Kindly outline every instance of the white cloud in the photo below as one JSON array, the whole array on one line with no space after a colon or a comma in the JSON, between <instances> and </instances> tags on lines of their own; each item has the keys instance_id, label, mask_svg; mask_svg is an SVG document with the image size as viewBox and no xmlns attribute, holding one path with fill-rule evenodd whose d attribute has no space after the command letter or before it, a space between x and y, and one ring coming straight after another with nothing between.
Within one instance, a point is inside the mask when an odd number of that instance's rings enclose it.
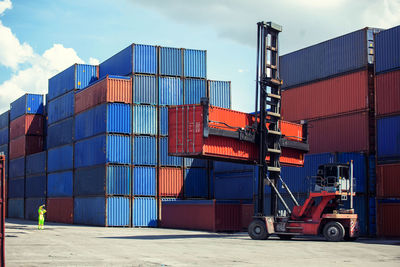
<instances>
[{"instance_id":1,"label":"white cloud","mask_svg":"<svg viewBox=\"0 0 400 267\"><path fill-rule=\"evenodd\" d=\"M92 65L99 65L99 63L100 63L98 59L90 57L89 60L89 64Z\"/></svg>"},{"instance_id":2,"label":"white cloud","mask_svg":"<svg viewBox=\"0 0 400 267\"><path fill-rule=\"evenodd\" d=\"M1 2L0 3L0 16L5 10L10 9L12 8L12 4L10 0L5 0Z\"/></svg>"}]
</instances>

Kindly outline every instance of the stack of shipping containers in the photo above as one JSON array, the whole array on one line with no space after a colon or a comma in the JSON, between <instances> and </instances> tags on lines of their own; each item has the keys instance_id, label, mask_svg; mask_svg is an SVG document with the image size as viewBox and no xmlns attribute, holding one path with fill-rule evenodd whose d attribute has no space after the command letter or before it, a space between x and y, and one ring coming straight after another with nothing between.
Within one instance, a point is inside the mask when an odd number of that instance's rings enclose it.
<instances>
[{"instance_id":1,"label":"stack of shipping containers","mask_svg":"<svg viewBox=\"0 0 400 267\"><path fill-rule=\"evenodd\" d=\"M376 37L376 115L377 165L376 169L377 173L377 225L378 235L384 237L400 237L400 130L400 26L380 32Z\"/></svg>"},{"instance_id":2,"label":"stack of shipping containers","mask_svg":"<svg viewBox=\"0 0 400 267\"><path fill-rule=\"evenodd\" d=\"M46 101L47 103L47 140L46 144L47 148L47 205L48 213L47 217L49 221L68 223L73 223L73 208L74 160L74 148L73 144L74 138L74 98L75 92L86 87L89 84L97 80L98 74L98 70L96 66L80 64L75 64L49 79L49 89Z\"/></svg>"},{"instance_id":3,"label":"stack of shipping containers","mask_svg":"<svg viewBox=\"0 0 400 267\"><path fill-rule=\"evenodd\" d=\"M355 201L355 210L360 216L362 235L375 234L375 169L375 99L374 76L374 36L379 30L371 28L365 28L285 55L280 57L280 72L283 82L282 91L282 110L283 120L297 122L304 120L308 122L308 138L310 146L310 151L305 160L305 167L300 169L292 167L283 168L282 175L287 183L302 202L311 188L307 177L315 176L318 165L331 162L337 162L346 163L354 159L356 183L355 189L357 194Z\"/></svg>"},{"instance_id":4,"label":"stack of shipping containers","mask_svg":"<svg viewBox=\"0 0 400 267\"><path fill-rule=\"evenodd\" d=\"M6 156L5 173L5 182L6 180L5 195L6 193L5 199L7 202L8 186L8 169L9 159L8 155L9 147L9 111L6 111L0 115L0 153L2 153ZM6 205L6 217L8 214L8 210L7 212L8 205Z\"/></svg>"},{"instance_id":5,"label":"stack of shipping containers","mask_svg":"<svg viewBox=\"0 0 400 267\"><path fill-rule=\"evenodd\" d=\"M43 186L46 180L46 176L31 176L32 172L31 163L28 170L26 167L26 160L28 155L34 154L43 151L44 107L43 96L34 94L26 94L11 103L10 108L9 151L9 183L8 202L9 212L8 216L12 218L24 218L28 219L32 217L37 209L36 204L38 203L45 204L45 200L40 193L44 194ZM46 170L39 170L39 173L43 173ZM27 172L29 176L26 176L26 170Z\"/></svg>"}]
</instances>

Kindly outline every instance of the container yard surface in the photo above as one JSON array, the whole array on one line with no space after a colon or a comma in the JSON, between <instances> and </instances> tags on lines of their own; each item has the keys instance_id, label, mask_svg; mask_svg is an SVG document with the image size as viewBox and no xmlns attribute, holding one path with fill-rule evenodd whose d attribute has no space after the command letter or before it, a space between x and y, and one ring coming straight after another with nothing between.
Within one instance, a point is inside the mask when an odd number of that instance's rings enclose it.
<instances>
[{"instance_id":1,"label":"container yard surface","mask_svg":"<svg viewBox=\"0 0 400 267\"><path fill-rule=\"evenodd\" d=\"M361 239L356 242L341 242L337 243L327 242L322 239L296 238L290 241L285 241L274 238L264 241L251 240L247 233L238 233L234 234L152 228L108 228L46 223L44 230L37 230L36 222L7 219L6 224L6 266L165 266L318 266L361 266L400 266L400 240L385 240Z\"/></svg>"}]
</instances>

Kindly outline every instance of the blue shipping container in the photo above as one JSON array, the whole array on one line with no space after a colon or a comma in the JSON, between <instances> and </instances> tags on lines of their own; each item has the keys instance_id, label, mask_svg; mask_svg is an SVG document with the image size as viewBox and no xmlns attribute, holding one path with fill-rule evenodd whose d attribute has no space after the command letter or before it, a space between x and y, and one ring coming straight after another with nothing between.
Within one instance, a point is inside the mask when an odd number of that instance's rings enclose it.
<instances>
[{"instance_id":1,"label":"blue shipping container","mask_svg":"<svg viewBox=\"0 0 400 267\"><path fill-rule=\"evenodd\" d=\"M2 129L6 127L9 127L9 121L10 111L7 111L3 113L0 116L0 129Z\"/></svg>"},{"instance_id":2,"label":"blue shipping container","mask_svg":"<svg viewBox=\"0 0 400 267\"><path fill-rule=\"evenodd\" d=\"M253 199L254 192L258 191L256 182L258 179L255 171L247 171L245 172L219 173L214 173L214 193L215 199L223 200L224 199L236 199L240 200L245 199Z\"/></svg>"},{"instance_id":3,"label":"blue shipping container","mask_svg":"<svg viewBox=\"0 0 400 267\"><path fill-rule=\"evenodd\" d=\"M156 196L156 186L157 182L156 175L156 168L154 167L147 167L135 166L133 169L133 194L139 196Z\"/></svg>"},{"instance_id":4,"label":"blue shipping container","mask_svg":"<svg viewBox=\"0 0 400 267\"><path fill-rule=\"evenodd\" d=\"M397 116L393 116L377 119L377 154L378 162L391 161L400 161L400 115Z\"/></svg>"},{"instance_id":5,"label":"blue shipping container","mask_svg":"<svg viewBox=\"0 0 400 267\"><path fill-rule=\"evenodd\" d=\"M126 197L74 197L74 224L96 225L101 226L130 226L130 198Z\"/></svg>"},{"instance_id":6,"label":"blue shipping container","mask_svg":"<svg viewBox=\"0 0 400 267\"><path fill-rule=\"evenodd\" d=\"M131 184L131 170L130 166L120 165L99 165L99 166L77 169L75 170L74 185L74 192L75 196L94 196L117 195L125 195L129 196L131 192L130 190Z\"/></svg>"},{"instance_id":7,"label":"blue shipping container","mask_svg":"<svg viewBox=\"0 0 400 267\"><path fill-rule=\"evenodd\" d=\"M8 181L8 197L11 198L23 198L25 194L24 195L25 189L25 180L22 176L22 178L10 179Z\"/></svg>"},{"instance_id":8,"label":"blue shipping container","mask_svg":"<svg viewBox=\"0 0 400 267\"><path fill-rule=\"evenodd\" d=\"M201 168L188 168L190 169L185 169L184 186L184 193L185 197L192 198L190 197L196 198L194 197L206 198L208 197L209 179L207 169Z\"/></svg>"},{"instance_id":9,"label":"blue shipping container","mask_svg":"<svg viewBox=\"0 0 400 267\"><path fill-rule=\"evenodd\" d=\"M75 168L78 168L103 164L109 163L126 164L131 164L131 151L132 153L131 136L115 135L108 134L106 135L101 135L80 141L76 142L75 145L74 158L75 156Z\"/></svg>"},{"instance_id":10,"label":"blue shipping container","mask_svg":"<svg viewBox=\"0 0 400 267\"><path fill-rule=\"evenodd\" d=\"M162 47L160 47L160 60L159 62L160 66L159 75L174 76L182 76L183 71L182 68L182 49L178 48Z\"/></svg>"},{"instance_id":11,"label":"blue shipping container","mask_svg":"<svg viewBox=\"0 0 400 267\"><path fill-rule=\"evenodd\" d=\"M73 169L73 145L71 144L72 145L67 145L60 147L55 148L48 150L48 166L47 168L48 172L52 172L66 170Z\"/></svg>"},{"instance_id":12,"label":"blue shipping container","mask_svg":"<svg viewBox=\"0 0 400 267\"><path fill-rule=\"evenodd\" d=\"M400 26L397 26L390 29L381 32L377 34L375 38L376 50L375 56L376 58L376 73L380 73L392 70L399 69L400 67Z\"/></svg>"},{"instance_id":13,"label":"blue shipping container","mask_svg":"<svg viewBox=\"0 0 400 267\"><path fill-rule=\"evenodd\" d=\"M157 110L156 106L144 105L134 105L133 108L133 134L157 135Z\"/></svg>"},{"instance_id":14,"label":"blue shipping container","mask_svg":"<svg viewBox=\"0 0 400 267\"><path fill-rule=\"evenodd\" d=\"M106 104L99 105L91 109L85 111L75 116L75 140L77 141L82 139L100 134L109 133L131 134L132 130L132 110L131 105L127 104L117 103L104 103Z\"/></svg>"},{"instance_id":15,"label":"blue shipping container","mask_svg":"<svg viewBox=\"0 0 400 267\"><path fill-rule=\"evenodd\" d=\"M21 157L21 158L14 159L9 161L9 176L10 178L23 177L25 174L25 157Z\"/></svg>"},{"instance_id":16,"label":"blue shipping container","mask_svg":"<svg viewBox=\"0 0 400 267\"><path fill-rule=\"evenodd\" d=\"M157 165L157 141L156 137L144 136L135 136L133 142L133 164L136 165L148 165L152 166Z\"/></svg>"},{"instance_id":17,"label":"blue shipping container","mask_svg":"<svg viewBox=\"0 0 400 267\"><path fill-rule=\"evenodd\" d=\"M28 198L26 199L25 200L25 220L35 220L35 222L38 218L38 210L40 206L46 204L46 199L44 198Z\"/></svg>"},{"instance_id":18,"label":"blue shipping container","mask_svg":"<svg viewBox=\"0 0 400 267\"><path fill-rule=\"evenodd\" d=\"M183 103L183 84L182 79L173 77L160 77L159 80L159 104L162 105L182 105Z\"/></svg>"},{"instance_id":19,"label":"blue shipping container","mask_svg":"<svg viewBox=\"0 0 400 267\"><path fill-rule=\"evenodd\" d=\"M158 98L157 81L156 76L150 75L134 75L133 78L133 103L138 104L148 104L157 105L158 103Z\"/></svg>"},{"instance_id":20,"label":"blue shipping container","mask_svg":"<svg viewBox=\"0 0 400 267\"><path fill-rule=\"evenodd\" d=\"M157 201L155 198L143 197L136 197L133 199L132 212L132 216L133 220L132 222L133 226L140 227L148 226L149 227L157 227Z\"/></svg>"},{"instance_id":21,"label":"blue shipping container","mask_svg":"<svg viewBox=\"0 0 400 267\"><path fill-rule=\"evenodd\" d=\"M44 152L41 152L29 155L26 158L26 167L25 174L28 176L35 174L39 174L46 173L46 164L47 156L46 151L42 151Z\"/></svg>"},{"instance_id":22,"label":"blue shipping container","mask_svg":"<svg viewBox=\"0 0 400 267\"><path fill-rule=\"evenodd\" d=\"M185 77L206 78L206 51L202 50L184 49L184 75Z\"/></svg>"},{"instance_id":23,"label":"blue shipping container","mask_svg":"<svg viewBox=\"0 0 400 267\"><path fill-rule=\"evenodd\" d=\"M184 104L200 104L201 97L202 98L206 97L206 80L200 79L185 79L184 96Z\"/></svg>"},{"instance_id":24,"label":"blue shipping container","mask_svg":"<svg viewBox=\"0 0 400 267\"><path fill-rule=\"evenodd\" d=\"M164 136L168 135L168 107L159 107L159 112L160 116L159 123L160 131L160 135Z\"/></svg>"},{"instance_id":25,"label":"blue shipping container","mask_svg":"<svg viewBox=\"0 0 400 267\"><path fill-rule=\"evenodd\" d=\"M160 165L163 166L182 166L183 164L182 159L181 157L169 156L168 153L168 137L163 137L159 138L159 155Z\"/></svg>"},{"instance_id":26,"label":"blue shipping container","mask_svg":"<svg viewBox=\"0 0 400 267\"><path fill-rule=\"evenodd\" d=\"M47 183L47 193L48 197L72 197L73 195L73 172L71 171L68 171L64 172L50 173L48 174Z\"/></svg>"},{"instance_id":27,"label":"blue shipping container","mask_svg":"<svg viewBox=\"0 0 400 267\"><path fill-rule=\"evenodd\" d=\"M365 28L306 48L284 55L280 57L280 77L283 81L282 89L287 88L313 81L326 78L333 76L367 67L369 64L373 64L373 51L374 47L373 42L373 33L376 29Z\"/></svg>"},{"instance_id":28,"label":"blue shipping container","mask_svg":"<svg viewBox=\"0 0 400 267\"><path fill-rule=\"evenodd\" d=\"M98 79L98 67L93 65L79 64L75 64L49 79L48 92L48 102L72 90L77 89L83 89Z\"/></svg>"},{"instance_id":29,"label":"blue shipping container","mask_svg":"<svg viewBox=\"0 0 400 267\"><path fill-rule=\"evenodd\" d=\"M46 197L46 174L41 175L26 177L25 182L26 189L25 190L25 197L30 198L42 197Z\"/></svg>"},{"instance_id":30,"label":"blue shipping container","mask_svg":"<svg viewBox=\"0 0 400 267\"><path fill-rule=\"evenodd\" d=\"M229 81L208 81L208 92L210 101L210 105L229 109L231 108L231 82Z\"/></svg>"},{"instance_id":31,"label":"blue shipping container","mask_svg":"<svg viewBox=\"0 0 400 267\"><path fill-rule=\"evenodd\" d=\"M9 129L8 127L6 128L0 129L0 145L6 144L9 143Z\"/></svg>"},{"instance_id":32,"label":"blue shipping container","mask_svg":"<svg viewBox=\"0 0 400 267\"><path fill-rule=\"evenodd\" d=\"M43 95L33 94L25 94L10 104L10 120L13 120L25 114L44 114Z\"/></svg>"},{"instance_id":33,"label":"blue shipping container","mask_svg":"<svg viewBox=\"0 0 400 267\"><path fill-rule=\"evenodd\" d=\"M72 144L74 139L74 119L75 118L71 117L70 118L60 121L49 126L44 129L48 128L47 129L47 142L47 149L52 149L50 148L58 147L63 145Z\"/></svg>"},{"instance_id":34,"label":"blue shipping container","mask_svg":"<svg viewBox=\"0 0 400 267\"><path fill-rule=\"evenodd\" d=\"M256 167L254 165L246 164L235 163L219 161L213 161L212 163L213 167L213 171L221 173L226 172L247 171L254 171Z\"/></svg>"},{"instance_id":35,"label":"blue shipping container","mask_svg":"<svg viewBox=\"0 0 400 267\"><path fill-rule=\"evenodd\" d=\"M192 167L197 167L206 168L207 166L207 160L198 159L190 158L184 158L184 166L189 168Z\"/></svg>"},{"instance_id":36,"label":"blue shipping container","mask_svg":"<svg viewBox=\"0 0 400 267\"><path fill-rule=\"evenodd\" d=\"M49 102L48 107L48 125L50 125L56 122L74 115L74 92L72 91Z\"/></svg>"},{"instance_id":37,"label":"blue shipping container","mask_svg":"<svg viewBox=\"0 0 400 267\"><path fill-rule=\"evenodd\" d=\"M100 78L101 78L107 75L128 75L132 73L140 73L157 74L157 50L156 46L135 44L132 44L127 47L113 56L103 62L99 66Z\"/></svg>"},{"instance_id":38,"label":"blue shipping container","mask_svg":"<svg viewBox=\"0 0 400 267\"><path fill-rule=\"evenodd\" d=\"M7 206L8 204L8 216L9 218L13 218L24 219L24 198L17 198L15 199L8 199Z\"/></svg>"}]
</instances>

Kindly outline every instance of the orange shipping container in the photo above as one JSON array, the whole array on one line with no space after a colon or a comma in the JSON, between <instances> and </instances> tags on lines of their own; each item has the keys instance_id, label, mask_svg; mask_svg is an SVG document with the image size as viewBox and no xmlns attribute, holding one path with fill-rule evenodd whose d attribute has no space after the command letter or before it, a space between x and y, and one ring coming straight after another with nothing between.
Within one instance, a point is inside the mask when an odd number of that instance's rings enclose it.
<instances>
[{"instance_id":1,"label":"orange shipping container","mask_svg":"<svg viewBox=\"0 0 400 267\"><path fill-rule=\"evenodd\" d=\"M386 198L400 198L400 164L390 164L386 165L378 165L376 169L377 175L376 179L377 191L377 197Z\"/></svg>"},{"instance_id":2,"label":"orange shipping container","mask_svg":"<svg viewBox=\"0 0 400 267\"><path fill-rule=\"evenodd\" d=\"M400 203L378 203L377 210L377 232L379 237L400 237Z\"/></svg>"},{"instance_id":3,"label":"orange shipping container","mask_svg":"<svg viewBox=\"0 0 400 267\"><path fill-rule=\"evenodd\" d=\"M160 167L159 170L159 182L158 186L159 196L162 197L179 197L183 196L183 180L184 182L183 174L183 170L180 168L164 167Z\"/></svg>"},{"instance_id":4,"label":"orange shipping container","mask_svg":"<svg viewBox=\"0 0 400 267\"><path fill-rule=\"evenodd\" d=\"M10 139L12 140L21 136L26 135L43 135L44 123L44 118L42 115L34 114L25 114L10 122Z\"/></svg>"},{"instance_id":5,"label":"orange shipping container","mask_svg":"<svg viewBox=\"0 0 400 267\"><path fill-rule=\"evenodd\" d=\"M102 103L109 102L117 102L131 104L132 102L132 77L115 76L107 75L105 78L93 84L81 91L75 94L75 114L79 113L85 110Z\"/></svg>"}]
</instances>

